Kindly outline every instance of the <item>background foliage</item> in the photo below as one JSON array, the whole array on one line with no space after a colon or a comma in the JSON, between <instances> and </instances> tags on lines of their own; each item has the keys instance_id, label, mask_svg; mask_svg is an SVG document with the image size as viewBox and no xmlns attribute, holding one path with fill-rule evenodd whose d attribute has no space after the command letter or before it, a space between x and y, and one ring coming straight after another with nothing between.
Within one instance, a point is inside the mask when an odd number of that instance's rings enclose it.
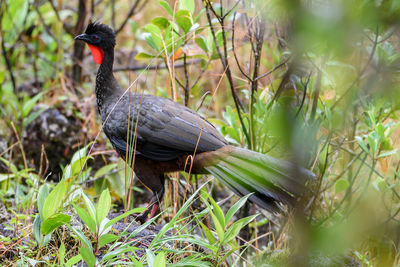
<instances>
[{"instance_id":1,"label":"background foliage","mask_svg":"<svg viewBox=\"0 0 400 267\"><path fill-rule=\"evenodd\" d=\"M86 0L66 1L2 0L0 14L1 54L0 77L0 197L0 260L8 264L56 264L70 266L84 260L89 266L131 263L138 266L192 265L207 266L231 265L278 266L288 265L321 266L398 266L400 239L399 147L400 61L400 1L345 0L246 0L92 1ZM73 41L74 36L83 32L90 18L112 26L118 34L114 70L116 77L124 88L171 98L197 111L211 121L231 143L281 158L286 158L313 170L318 177L294 210L289 209L279 215L268 214L226 192L222 185L206 176L190 177L182 173L171 174L162 212L157 218L133 229L131 214L141 212L139 206L145 202L145 190L135 183L131 186L133 174L116 156L101 130L95 105L93 88L97 67L83 43ZM140 236L151 224L160 225L152 232L146 232L150 239ZM125 223L119 232L115 230L123 218Z\"/></svg>"}]
</instances>

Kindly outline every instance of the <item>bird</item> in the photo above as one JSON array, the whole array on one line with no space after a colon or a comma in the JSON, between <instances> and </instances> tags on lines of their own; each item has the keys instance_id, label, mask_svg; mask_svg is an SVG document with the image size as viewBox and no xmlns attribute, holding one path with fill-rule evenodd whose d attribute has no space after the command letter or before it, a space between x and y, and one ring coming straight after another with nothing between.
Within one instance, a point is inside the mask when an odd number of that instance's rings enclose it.
<instances>
[{"instance_id":1,"label":"bird","mask_svg":"<svg viewBox=\"0 0 400 267\"><path fill-rule=\"evenodd\" d=\"M311 171L285 160L272 157L268 155L231 145L210 122L200 115L187 107L169 99L152 95L132 92L123 89L118 83L113 74L114 50L116 43L116 36L114 30L105 24L98 22L89 22L85 32L73 38L87 43L91 51L94 62L100 65L97 71L95 89L97 106L103 125L103 130L119 156L132 166L136 176L153 194L146 210L136 218L139 222L143 222L155 216L164 195L166 173L185 171L194 174L210 174L218 179L240 197L249 195L248 200L261 208L273 213L281 211L284 206L294 204L306 189L308 181L315 179L315 174Z\"/></svg>"}]
</instances>

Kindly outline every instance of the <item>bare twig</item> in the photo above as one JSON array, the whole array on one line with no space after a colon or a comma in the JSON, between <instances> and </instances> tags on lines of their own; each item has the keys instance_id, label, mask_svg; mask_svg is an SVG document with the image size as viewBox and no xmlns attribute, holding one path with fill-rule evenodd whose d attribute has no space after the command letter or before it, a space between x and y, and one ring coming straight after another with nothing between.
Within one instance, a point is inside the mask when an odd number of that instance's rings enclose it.
<instances>
[{"instance_id":1,"label":"bare twig","mask_svg":"<svg viewBox=\"0 0 400 267\"><path fill-rule=\"evenodd\" d=\"M81 75L82 69L80 65L78 63L82 61L84 54L84 52L85 46L83 42L74 42L74 51L73 53L74 63L72 71L72 77L74 81L79 83L81 79ZM87 13L86 10L86 1L84 0L79 0L78 17L78 19L75 26L75 34L79 34L83 31Z\"/></svg>"},{"instance_id":2,"label":"bare twig","mask_svg":"<svg viewBox=\"0 0 400 267\"><path fill-rule=\"evenodd\" d=\"M244 123L241 112L245 110L236 92L228 60L227 43L226 33L224 23L224 17L219 16L215 11L212 6L209 0L205 0L205 5L207 18L218 55L223 66L226 71L226 76L228 80L230 87L232 95L238 115L240 123L249 145L250 145L250 137L247 129ZM221 26L223 41L224 54L222 54L216 35L212 21L210 11L214 14L218 20ZM221 5L221 10L223 9Z\"/></svg>"},{"instance_id":3,"label":"bare twig","mask_svg":"<svg viewBox=\"0 0 400 267\"><path fill-rule=\"evenodd\" d=\"M128 21L130 17L132 17L135 13L135 12L138 7L141 0L136 0L132 6L129 12L122 23L119 27L119 28L115 30L116 35L117 34L122 31L122 30ZM143 5L147 2L145 1Z\"/></svg>"},{"instance_id":4,"label":"bare twig","mask_svg":"<svg viewBox=\"0 0 400 267\"><path fill-rule=\"evenodd\" d=\"M113 69L113 72L127 71L131 71L146 70L150 70L167 69L167 66L164 64L160 64L156 65L150 66L145 65L137 66L119 67ZM201 62L201 59L193 59L195 60L188 61L187 64L197 64ZM183 68L185 64L181 63L177 63L179 64L175 64L175 68Z\"/></svg>"}]
</instances>

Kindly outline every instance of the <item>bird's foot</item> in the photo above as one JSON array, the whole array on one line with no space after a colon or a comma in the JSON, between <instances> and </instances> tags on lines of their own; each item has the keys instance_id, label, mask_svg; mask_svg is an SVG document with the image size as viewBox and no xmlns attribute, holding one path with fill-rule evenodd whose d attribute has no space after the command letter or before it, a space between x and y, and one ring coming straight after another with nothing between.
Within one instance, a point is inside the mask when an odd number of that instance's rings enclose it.
<instances>
[{"instance_id":1,"label":"bird's foot","mask_svg":"<svg viewBox=\"0 0 400 267\"><path fill-rule=\"evenodd\" d=\"M156 213L159 206L159 204L155 203L153 205L149 205L147 209L142 213L134 219L142 224L146 222L150 219L154 217ZM148 215L150 212L150 217L148 217ZM150 211L151 208L151 213Z\"/></svg>"}]
</instances>

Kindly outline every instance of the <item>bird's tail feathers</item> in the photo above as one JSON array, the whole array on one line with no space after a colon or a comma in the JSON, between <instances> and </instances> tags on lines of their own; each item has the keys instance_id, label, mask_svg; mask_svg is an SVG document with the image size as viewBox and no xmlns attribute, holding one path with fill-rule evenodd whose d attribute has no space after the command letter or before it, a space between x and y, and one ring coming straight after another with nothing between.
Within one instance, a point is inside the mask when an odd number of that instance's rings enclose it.
<instances>
[{"instance_id":1,"label":"bird's tail feathers","mask_svg":"<svg viewBox=\"0 0 400 267\"><path fill-rule=\"evenodd\" d=\"M222 151L216 151L218 156L219 161L213 161L213 164L205 167L208 172L221 181L237 194L243 196L253 192L249 199L261 207L270 211L277 212L282 208L281 203L291 205L293 205L297 197L304 193L307 181L315 179L315 174L308 170L285 160L277 159L267 155L244 149L230 146L228 150Z\"/></svg>"}]
</instances>

